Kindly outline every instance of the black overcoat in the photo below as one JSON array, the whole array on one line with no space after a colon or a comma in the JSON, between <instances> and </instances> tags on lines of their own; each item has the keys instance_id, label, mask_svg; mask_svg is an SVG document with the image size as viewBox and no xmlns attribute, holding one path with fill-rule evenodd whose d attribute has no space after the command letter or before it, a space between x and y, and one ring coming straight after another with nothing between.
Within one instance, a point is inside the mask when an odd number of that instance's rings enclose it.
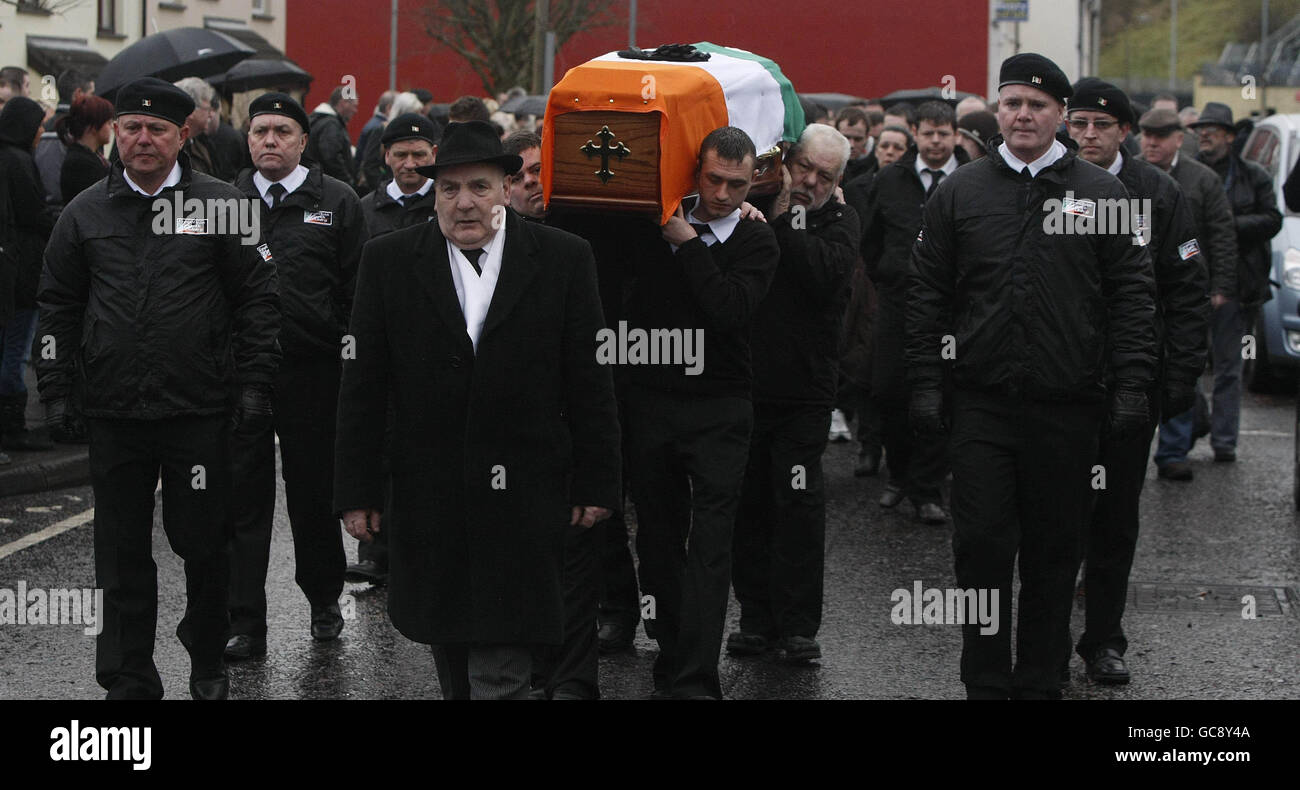
<instances>
[{"instance_id":1,"label":"black overcoat","mask_svg":"<svg viewBox=\"0 0 1300 790\"><path fill-rule=\"evenodd\" d=\"M389 613L394 626L411 640L428 643L560 643L562 634L560 549L573 504L617 508L620 495L620 441L611 371L596 362L597 333L604 326L591 247L576 235L523 220L507 209L501 270L476 353L472 347L453 284L444 237L436 220L386 234L364 246L349 334L355 339L355 359L345 353L338 416L335 509L384 508L382 461L386 405L391 391L394 412L391 505L380 523L390 539Z\"/></svg>"}]
</instances>

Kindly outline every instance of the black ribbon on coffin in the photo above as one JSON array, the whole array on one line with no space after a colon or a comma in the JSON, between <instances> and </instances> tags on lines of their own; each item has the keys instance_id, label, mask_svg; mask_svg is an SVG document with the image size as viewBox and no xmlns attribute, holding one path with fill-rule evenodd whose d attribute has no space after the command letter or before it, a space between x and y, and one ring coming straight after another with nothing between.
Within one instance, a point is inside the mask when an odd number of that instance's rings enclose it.
<instances>
[{"instance_id":1,"label":"black ribbon on coffin","mask_svg":"<svg viewBox=\"0 0 1300 790\"><path fill-rule=\"evenodd\" d=\"M684 44L668 44L662 45L651 51L644 50L636 47L630 47L617 53L620 57L630 59L681 62L697 62L710 60L711 55L696 49L694 45Z\"/></svg>"}]
</instances>

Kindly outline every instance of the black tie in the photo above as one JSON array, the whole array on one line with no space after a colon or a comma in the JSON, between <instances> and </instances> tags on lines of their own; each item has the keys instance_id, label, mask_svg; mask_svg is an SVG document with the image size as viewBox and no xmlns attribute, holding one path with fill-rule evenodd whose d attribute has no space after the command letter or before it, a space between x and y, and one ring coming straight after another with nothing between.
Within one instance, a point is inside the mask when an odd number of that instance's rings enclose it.
<instances>
[{"instance_id":1,"label":"black tie","mask_svg":"<svg viewBox=\"0 0 1300 790\"><path fill-rule=\"evenodd\" d=\"M945 173L943 170L935 169L926 169L926 172L931 175L931 184L927 189L925 194L926 200L934 192L940 181L944 177Z\"/></svg>"},{"instance_id":2,"label":"black tie","mask_svg":"<svg viewBox=\"0 0 1300 790\"><path fill-rule=\"evenodd\" d=\"M403 208L407 207L408 203L408 199L414 199L416 195L407 195L403 194L396 199Z\"/></svg>"},{"instance_id":3,"label":"black tie","mask_svg":"<svg viewBox=\"0 0 1300 790\"><path fill-rule=\"evenodd\" d=\"M271 209L277 208L281 203L287 191L285 187L279 183L273 183L268 188L268 193L272 199Z\"/></svg>"},{"instance_id":4,"label":"black tie","mask_svg":"<svg viewBox=\"0 0 1300 790\"><path fill-rule=\"evenodd\" d=\"M696 231L697 235L703 240L703 235L707 232L711 232L709 224L701 223L690 223L692 228Z\"/></svg>"},{"instance_id":5,"label":"black tie","mask_svg":"<svg viewBox=\"0 0 1300 790\"><path fill-rule=\"evenodd\" d=\"M474 269L476 273L481 276L482 271L479 262L480 258L485 251L481 249L470 249L462 250L463 254Z\"/></svg>"},{"instance_id":6,"label":"black tie","mask_svg":"<svg viewBox=\"0 0 1300 790\"><path fill-rule=\"evenodd\" d=\"M1033 175L1029 167L1027 165L1020 173L1022 180L1028 182L1033 180Z\"/></svg>"}]
</instances>

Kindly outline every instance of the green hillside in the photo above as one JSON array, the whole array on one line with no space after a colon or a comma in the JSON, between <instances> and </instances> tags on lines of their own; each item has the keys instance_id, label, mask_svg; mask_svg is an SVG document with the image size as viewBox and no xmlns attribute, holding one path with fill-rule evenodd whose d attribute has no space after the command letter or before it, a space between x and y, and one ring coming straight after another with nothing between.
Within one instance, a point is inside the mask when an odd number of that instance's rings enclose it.
<instances>
[{"instance_id":1,"label":"green hillside","mask_svg":"<svg viewBox=\"0 0 1300 790\"><path fill-rule=\"evenodd\" d=\"M1101 74L1116 77L1164 77L1168 75L1170 10L1170 0L1104 0L1102 8ZM1217 61L1225 44L1232 41L1251 42L1259 39L1261 0L1179 0L1177 73L1180 79L1190 79L1203 63ZM1269 31L1275 30L1300 13L1300 0L1270 0Z\"/></svg>"}]
</instances>

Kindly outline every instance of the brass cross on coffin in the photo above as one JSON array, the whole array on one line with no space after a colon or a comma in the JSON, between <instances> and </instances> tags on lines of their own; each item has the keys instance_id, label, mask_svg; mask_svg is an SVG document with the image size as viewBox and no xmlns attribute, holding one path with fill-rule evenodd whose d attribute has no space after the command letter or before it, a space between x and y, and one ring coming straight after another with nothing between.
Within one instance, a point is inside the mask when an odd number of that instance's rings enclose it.
<instances>
[{"instance_id":1,"label":"brass cross on coffin","mask_svg":"<svg viewBox=\"0 0 1300 790\"><path fill-rule=\"evenodd\" d=\"M616 136L606 125L595 135L603 141L599 147L591 139L579 149L590 159L592 156L599 155L601 159L601 169L594 172L605 184L614 174L609 168L609 160L611 155L617 156L621 160L632 152L621 142L611 147L608 142Z\"/></svg>"}]
</instances>

